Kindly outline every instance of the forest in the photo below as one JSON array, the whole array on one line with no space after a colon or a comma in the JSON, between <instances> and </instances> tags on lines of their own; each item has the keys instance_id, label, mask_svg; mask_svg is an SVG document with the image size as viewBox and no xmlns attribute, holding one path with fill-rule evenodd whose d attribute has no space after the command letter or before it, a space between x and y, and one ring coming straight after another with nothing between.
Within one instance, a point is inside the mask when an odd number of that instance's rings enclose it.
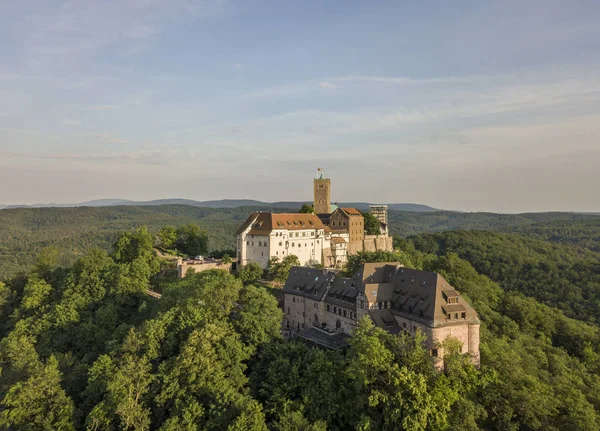
<instances>
[{"instance_id":1,"label":"forest","mask_svg":"<svg viewBox=\"0 0 600 431\"><path fill-rule=\"evenodd\" d=\"M420 336L391 335L365 320L359 322L346 352L325 351L280 337L281 314L274 296L251 275L240 278L217 269L161 283L163 296L159 299L144 295L145 290L155 287L163 263L153 250L155 235L146 226L119 233L107 250L91 247L71 264L63 264L57 254L43 251L33 258L31 269L6 277L0 287L0 427L18 430L285 430L600 430L600 330L597 324L598 254L582 247L494 232L461 231L418 235L396 239L396 253L363 253L350 259L348 271L370 261L399 261L410 267L439 272L475 307L481 319L481 367L477 369L460 354L446 355L444 372L435 371ZM570 302L581 297L584 303Z\"/></svg>"},{"instance_id":2,"label":"forest","mask_svg":"<svg viewBox=\"0 0 600 431\"><path fill-rule=\"evenodd\" d=\"M145 225L151 232L156 233L165 226L174 225L179 226L193 223L208 232L208 252L233 249L235 245L234 232L251 212L258 210L283 212L282 208L254 207L218 208L206 208L183 205L160 205L156 206L129 206L62 208L25 208L0 210L0 279L31 269L36 255L45 247L54 245L59 251L59 260L62 265L71 265L94 246L107 251L121 232ZM458 229L509 232L538 239L600 251L600 216L568 213L497 214L487 213L466 213L442 211L428 213L424 212L389 211L389 222L390 234L396 237L406 237L422 233L432 233ZM298 208L289 209L294 213Z\"/></svg>"}]
</instances>

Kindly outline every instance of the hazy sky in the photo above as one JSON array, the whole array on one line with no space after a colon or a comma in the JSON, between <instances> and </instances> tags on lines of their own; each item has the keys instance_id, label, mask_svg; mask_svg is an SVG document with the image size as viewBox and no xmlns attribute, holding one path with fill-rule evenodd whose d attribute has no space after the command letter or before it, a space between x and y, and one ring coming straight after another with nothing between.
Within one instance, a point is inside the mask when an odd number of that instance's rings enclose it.
<instances>
[{"instance_id":1,"label":"hazy sky","mask_svg":"<svg viewBox=\"0 0 600 431\"><path fill-rule=\"evenodd\" d=\"M596 0L441 1L181 0L5 0L0 2L0 203L71 202L114 197L142 200L176 197L196 199L249 198L270 201L312 199L312 177L321 166L333 182L333 201L414 202L450 209L508 212L552 210L600 211L600 2Z\"/></svg>"}]
</instances>

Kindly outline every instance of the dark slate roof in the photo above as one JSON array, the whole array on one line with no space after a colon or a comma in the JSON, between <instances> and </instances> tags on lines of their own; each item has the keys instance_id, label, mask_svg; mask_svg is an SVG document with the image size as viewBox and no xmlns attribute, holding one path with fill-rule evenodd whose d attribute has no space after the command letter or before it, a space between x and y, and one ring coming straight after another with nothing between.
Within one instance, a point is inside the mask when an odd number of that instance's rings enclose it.
<instances>
[{"instance_id":1,"label":"dark slate roof","mask_svg":"<svg viewBox=\"0 0 600 431\"><path fill-rule=\"evenodd\" d=\"M304 296L316 300L322 300L335 278L335 273L330 271L311 268L294 266L290 270L285 285L283 289L284 293L289 293Z\"/></svg>"},{"instance_id":2,"label":"dark slate roof","mask_svg":"<svg viewBox=\"0 0 600 431\"><path fill-rule=\"evenodd\" d=\"M389 309L384 309L380 310L370 310L369 313L370 316L373 321L378 327L390 330L393 328L399 328L395 319L393 315Z\"/></svg>"},{"instance_id":3,"label":"dark slate roof","mask_svg":"<svg viewBox=\"0 0 600 431\"><path fill-rule=\"evenodd\" d=\"M359 294L363 294L369 302L384 302L391 305L386 312L405 316L431 326L462 324L465 320L454 320L454 314L458 312L460 317L464 313L468 322L479 322L477 313L454 289L446 280L437 273L407 268L396 262L386 263L365 263L352 278L337 277L331 272L306 268L293 267L290 271L290 276L284 288L285 293L297 294L317 299L324 298L326 302L347 308L356 309L356 299ZM447 298L455 298L451 304ZM447 319L447 314L451 314L451 318Z\"/></svg>"},{"instance_id":4,"label":"dark slate roof","mask_svg":"<svg viewBox=\"0 0 600 431\"><path fill-rule=\"evenodd\" d=\"M329 225L331 214L332 213L320 213L315 215L322 221L324 225Z\"/></svg>"}]
</instances>

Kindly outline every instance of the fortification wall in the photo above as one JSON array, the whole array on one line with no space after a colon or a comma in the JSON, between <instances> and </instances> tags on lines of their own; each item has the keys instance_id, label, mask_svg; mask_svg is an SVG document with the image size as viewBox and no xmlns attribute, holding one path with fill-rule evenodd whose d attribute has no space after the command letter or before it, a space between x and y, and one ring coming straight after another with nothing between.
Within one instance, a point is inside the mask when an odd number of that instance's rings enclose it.
<instances>
[{"instance_id":1,"label":"fortification wall","mask_svg":"<svg viewBox=\"0 0 600 431\"><path fill-rule=\"evenodd\" d=\"M200 272L211 269L219 269L227 271L231 271L231 264L225 264L220 261L200 263L189 263L184 261L180 264L178 264L178 277L183 278L190 271L196 272Z\"/></svg>"},{"instance_id":2,"label":"fortification wall","mask_svg":"<svg viewBox=\"0 0 600 431\"><path fill-rule=\"evenodd\" d=\"M378 251L393 251L393 241L392 237L380 235L366 235L363 241L358 241L348 243L348 255L354 255L360 252L365 251L373 252Z\"/></svg>"}]
</instances>

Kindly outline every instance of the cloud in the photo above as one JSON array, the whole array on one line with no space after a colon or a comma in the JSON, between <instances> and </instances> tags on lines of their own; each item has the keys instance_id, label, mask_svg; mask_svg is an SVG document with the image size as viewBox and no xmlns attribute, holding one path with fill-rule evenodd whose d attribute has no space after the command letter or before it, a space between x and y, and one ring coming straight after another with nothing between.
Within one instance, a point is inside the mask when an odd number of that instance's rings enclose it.
<instances>
[{"instance_id":1,"label":"cloud","mask_svg":"<svg viewBox=\"0 0 600 431\"><path fill-rule=\"evenodd\" d=\"M349 75L345 76L329 77L330 80L342 82L359 82L382 83L388 84L409 85L422 84L445 83L464 81L471 81L475 78L471 76L462 78L454 77L438 77L421 79L398 76L367 76Z\"/></svg>"},{"instance_id":2,"label":"cloud","mask_svg":"<svg viewBox=\"0 0 600 431\"><path fill-rule=\"evenodd\" d=\"M165 156L164 152L160 151L143 151L120 153L108 153L86 154L64 153L60 154L56 153L50 154L28 153L4 152L0 152L1 156L17 158L28 160L34 159L45 160L51 160L98 163L106 164L121 163L130 164L153 165L166 165L169 161Z\"/></svg>"},{"instance_id":3,"label":"cloud","mask_svg":"<svg viewBox=\"0 0 600 431\"><path fill-rule=\"evenodd\" d=\"M64 118L61 120L61 124L72 126L76 126L81 125L81 123L80 121L68 118Z\"/></svg>"},{"instance_id":4,"label":"cloud","mask_svg":"<svg viewBox=\"0 0 600 431\"><path fill-rule=\"evenodd\" d=\"M139 44L181 21L199 19L220 15L227 10L227 2L222 0L134 0L130 1L114 0L92 1L64 0L59 7L46 8L33 5L28 10L26 4L22 13L26 18L11 22L10 27L16 40L22 43L27 65L41 67L48 65L59 67L88 58L100 49L111 47L118 53L129 54L139 49Z\"/></svg>"},{"instance_id":5,"label":"cloud","mask_svg":"<svg viewBox=\"0 0 600 431\"><path fill-rule=\"evenodd\" d=\"M82 136L93 138L109 143L122 144L130 143L131 141L114 137L108 135L100 134L87 134Z\"/></svg>"},{"instance_id":6,"label":"cloud","mask_svg":"<svg viewBox=\"0 0 600 431\"><path fill-rule=\"evenodd\" d=\"M233 66L236 70L242 70L243 68L243 66L242 65L238 63L234 63Z\"/></svg>"},{"instance_id":7,"label":"cloud","mask_svg":"<svg viewBox=\"0 0 600 431\"><path fill-rule=\"evenodd\" d=\"M328 89L333 89L337 88L337 86L330 82L326 81L322 81L318 83L321 88Z\"/></svg>"},{"instance_id":8,"label":"cloud","mask_svg":"<svg viewBox=\"0 0 600 431\"><path fill-rule=\"evenodd\" d=\"M157 29L151 26L145 25L136 25L127 32L127 37L134 39L144 39L153 36L157 33Z\"/></svg>"},{"instance_id":9,"label":"cloud","mask_svg":"<svg viewBox=\"0 0 600 431\"><path fill-rule=\"evenodd\" d=\"M102 105L97 105L89 106L87 109L91 111L110 111L117 110L125 108L125 106L124 105L116 104L104 104Z\"/></svg>"}]
</instances>

